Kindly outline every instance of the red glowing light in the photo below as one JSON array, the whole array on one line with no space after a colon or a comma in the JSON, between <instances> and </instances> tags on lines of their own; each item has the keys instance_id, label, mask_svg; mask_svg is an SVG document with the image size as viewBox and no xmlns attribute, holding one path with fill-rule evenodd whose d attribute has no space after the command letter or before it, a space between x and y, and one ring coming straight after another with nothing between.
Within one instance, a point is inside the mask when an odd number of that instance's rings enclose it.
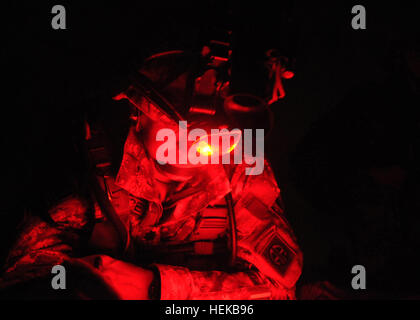
<instances>
[{"instance_id":1,"label":"red glowing light","mask_svg":"<svg viewBox=\"0 0 420 320\"><path fill-rule=\"evenodd\" d=\"M294 73L291 71L285 71L282 73L282 77L286 79L290 79L294 77Z\"/></svg>"}]
</instances>

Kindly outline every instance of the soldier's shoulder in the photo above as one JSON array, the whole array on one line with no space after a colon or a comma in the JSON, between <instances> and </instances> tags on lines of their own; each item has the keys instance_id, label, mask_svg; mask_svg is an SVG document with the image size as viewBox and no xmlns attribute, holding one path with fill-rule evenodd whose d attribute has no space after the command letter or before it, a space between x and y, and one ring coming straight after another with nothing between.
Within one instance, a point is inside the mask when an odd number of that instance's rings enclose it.
<instances>
[{"instance_id":1,"label":"soldier's shoulder","mask_svg":"<svg viewBox=\"0 0 420 320\"><path fill-rule=\"evenodd\" d=\"M235 169L231 181L233 197L237 199L246 198L254 199L255 198L266 207L271 208L279 197L280 193L280 189L278 185L270 164L267 160L264 160L264 169L260 174L256 175L247 174L246 169L250 166L246 164L238 165Z\"/></svg>"}]
</instances>

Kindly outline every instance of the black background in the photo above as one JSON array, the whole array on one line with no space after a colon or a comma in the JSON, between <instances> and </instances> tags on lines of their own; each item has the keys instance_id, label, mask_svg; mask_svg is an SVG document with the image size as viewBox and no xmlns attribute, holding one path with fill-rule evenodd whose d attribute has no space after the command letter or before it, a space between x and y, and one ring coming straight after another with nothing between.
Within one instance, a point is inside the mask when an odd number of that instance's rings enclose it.
<instances>
[{"instance_id":1,"label":"black background","mask_svg":"<svg viewBox=\"0 0 420 320\"><path fill-rule=\"evenodd\" d=\"M80 161L75 154L72 142L80 115L89 108L102 115L110 125L117 127L124 122L124 106L111 101L112 94L122 78L150 54L166 50L199 48L207 34L218 28L237 28L248 41L243 46L245 55L272 46L277 47L296 60L293 69L297 75L286 83L287 98L273 107L276 126L265 147L282 190L288 217L295 230L305 256L305 267L301 282L329 279L347 285L352 265L365 263L343 248L358 246L361 242L346 237L360 229L382 224L384 218L380 216L364 220L363 211L357 204L361 197L372 198L363 186L370 169L397 166L402 167L406 177L412 177L407 191L402 187L385 192L381 186L371 192L387 197L391 194L397 198L398 205L408 203L395 219L402 225L416 225L416 204L412 200L417 189L414 160L406 160L405 152L416 140L418 97L410 93L401 52L418 40L417 9L412 2L387 4L382 3L278 1L236 2L139 1L125 4L63 2L67 15L67 30L52 30L51 25L51 9L56 2L34 3L17 2L2 7L3 32L1 56L3 84L2 105L2 180L4 189L1 210L2 258L6 254L26 207L42 215L46 207L72 190L72 181L80 169ZM405 237L405 229L399 230L403 235L397 242L392 234L378 232L379 244L395 240L397 253L389 259L393 262L381 264L371 276L375 287L382 291L403 291L416 292L418 256L411 253L417 248L412 236ZM364 4L367 11L367 30L351 29L351 7L356 4ZM372 148L368 142L375 138L381 141ZM372 133L370 128L377 125L384 130ZM391 286L386 281L390 275L396 279ZM414 246L407 254L398 249ZM121 108L122 112L115 116L113 108Z\"/></svg>"}]
</instances>

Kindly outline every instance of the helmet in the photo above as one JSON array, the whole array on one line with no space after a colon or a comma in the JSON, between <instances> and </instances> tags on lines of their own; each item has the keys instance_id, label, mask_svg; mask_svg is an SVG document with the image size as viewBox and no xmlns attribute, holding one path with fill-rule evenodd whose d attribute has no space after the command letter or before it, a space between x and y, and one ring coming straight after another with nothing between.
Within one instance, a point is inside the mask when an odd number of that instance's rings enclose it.
<instances>
[{"instance_id":1,"label":"helmet","mask_svg":"<svg viewBox=\"0 0 420 320\"><path fill-rule=\"evenodd\" d=\"M233 156L232 152L241 140L241 130L245 126L251 129L256 126L263 128L269 126L267 103L262 99L249 94L240 94L230 95L229 85L230 76L229 57L220 57L212 55L209 47L204 47L201 53L194 53L183 51L172 51L156 54L145 60L140 70L131 76L131 85L121 93L114 97L115 100L128 99L135 108L137 113L133 118L137 121L137 131L143 130L142 139L148 154L160 164L171 164L163 167L165 171L181 170L192 170L208 163L221 163L221 161L209 161L222 157ZM161 137L163 132L175 132L175 138L171 139L170 134L165 135L166 140ZM212 142L226 138L227 144L217 144ZM168 155L174 155L177 161L167 162ZM191 161L190 155L195 155L202 161ZM189 137L193 133L193 139L186 139L187 132ZM161 157L167 158L162 161Z\"/></svg>"}]
</instances>

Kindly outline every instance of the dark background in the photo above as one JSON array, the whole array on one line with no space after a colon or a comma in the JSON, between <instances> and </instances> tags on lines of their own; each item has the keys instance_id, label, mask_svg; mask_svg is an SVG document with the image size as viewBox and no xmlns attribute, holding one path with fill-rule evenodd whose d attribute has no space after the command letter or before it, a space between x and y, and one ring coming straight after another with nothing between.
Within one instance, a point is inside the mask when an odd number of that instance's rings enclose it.
<instances>
[{"instance_id":1,"label":"dark background","mask_svg":"<svg viewBox=\"0 0 420 320\"><path fill-rule=\"evenodd\" d=\"M2 9L3 33L1 55L3 84L2 123L2 167L3 197L1 209L2 260L16 235L15 230L27 209L44 216L48 206L73 191L75 178L81 172L81 164L73 146L83 111L90 110L117 131L125 124L126 106L111 101L112 94L126 74L137 67L142 59L153 53L175 49L199 49L203 42L221 29L237 30L243 65L250 64L244 72L251 83L260 81L253 73L252 56L270 47L276 47L290 57L295 77L286 83L287 98L273 106L276 125L265 146L281 188L289 219L295 230L305 256L305 266L301 283L327 279L348 288L351 266L358 264L366 265L371 288L386 293L417 293L418 281L418 186L417 182L418 94L411 84L413 80L405 59L406 53L418 52L418 10L412 2L388 4L349 2L259 1L247 4L240 2L155 1L128 4L88 3L90 4L63 3L67 13L67 30L53 30L51 8L58 3L9 4ZM351 29L351 7L357 4L365 5L367 13L367 30ZM120 147L122 142L116 138L115 144Z\"/></svg>"}]
</instances>

